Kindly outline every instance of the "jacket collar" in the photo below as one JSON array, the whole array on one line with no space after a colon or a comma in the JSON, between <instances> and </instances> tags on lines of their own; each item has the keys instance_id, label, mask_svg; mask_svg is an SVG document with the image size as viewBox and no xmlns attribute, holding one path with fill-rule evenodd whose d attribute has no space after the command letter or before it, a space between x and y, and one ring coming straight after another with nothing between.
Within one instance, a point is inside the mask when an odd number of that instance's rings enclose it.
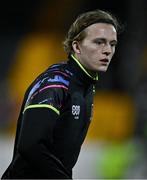
<instances>
[{"instance_id":1,"label":"jacket collar","mask_svg":"<svg viewBox=\"0 0 147 180\"><path fill-rule=\"evenodd\" d=\"M98 76L97 72L95 76L91 75L79 61L73 54L70 56L69 57L69 63L71 68L75 74L75 75L77 78L78 79L81 81L83 81L83 83L89 82L90 83L96 83L97 80L98 82Z\"/></svg>"}]
</instances>

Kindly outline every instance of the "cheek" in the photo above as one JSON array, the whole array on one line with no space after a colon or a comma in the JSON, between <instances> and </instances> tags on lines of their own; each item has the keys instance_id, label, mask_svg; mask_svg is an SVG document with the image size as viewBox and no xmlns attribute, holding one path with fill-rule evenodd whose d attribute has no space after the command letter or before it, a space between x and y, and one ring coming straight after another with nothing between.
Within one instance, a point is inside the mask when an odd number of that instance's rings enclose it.
<instances>
[{"instance_id":1,"label":"cheek","mask_svg":"<svg viewBox=\"0 0 147 180\"><path fill-rule=\"evenodd\" d=\"M81 48L81 53L85 56L89 56L87 57L91 56L90 57L98 56L98 54L100 54L102 50L100 49L102 48L99 48L96 46L92 44L87 45L89 46L85 45L87 46L83 46L82 50Z\"/></svg>"},{"instance_id":2,"label":"cheek","mask_svg":"<svg viewBox=\"0 0 147 180\"><path fill-rule=\"evenodd\" d=\"M83 56L88 58L92 58L96 53L95 54L96 51L94 49L90 48L85 48L82 52Z\"/></svg>"},{"instance_id":3,"label":"cheek","mask_svg":"<svg viewBox=\"0 0 147 180\"><path fill-rule=\"evenodd\" d=\"M115 48L112 49L112 54L116 53L115 52Z\"/></svg>"},{"instance_id":4,"label":"cheek","mask_svg":"<svg viewBox=\"0 0 147 180\"><path fill-rule=\"evenodd\" d=\"M102 52L100 48L99 50L97 47L97 49L93 49L91 52L91 56L95 58L99 58L97 57L101 56Z\"/></svg>"},{"instance_id":5,"label":"cheek","mask_svg":"<svg viewBox=\"0 0 147 180\"><path fill-rule=\"evenodd\" d=\"M100 48L92 47L88 49L90 50L86 52L89 52L92 56L100 53L101 51L101 49Z\"/></svg>"},{"instance_id":6,"label":"cheek","mask_svg":"<svg viewBox=\"0 0 147 180\"><path fill-rule=\"evenodd\" d=\"M113 50L111 55L111 59L112 58L115 52L115 50Z\"/></svg>"}]
</instances>

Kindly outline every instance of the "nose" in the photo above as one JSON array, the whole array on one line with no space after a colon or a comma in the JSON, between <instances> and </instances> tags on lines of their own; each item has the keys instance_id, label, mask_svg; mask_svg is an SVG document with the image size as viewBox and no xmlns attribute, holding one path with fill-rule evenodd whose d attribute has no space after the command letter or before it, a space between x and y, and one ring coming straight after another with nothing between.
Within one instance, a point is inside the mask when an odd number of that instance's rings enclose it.
<instances>
[{"instance_id":1,"label":"nose","mask_svg":"<svg viewBox=\"0 0 147 180\"><path fill-rule=\"evenodd\" d=\"M106 54L107 56L112 53L111 45L107 43L107 45L106 43L104 47L103 48L103 54Z\"/></svg>"}]
</instances>

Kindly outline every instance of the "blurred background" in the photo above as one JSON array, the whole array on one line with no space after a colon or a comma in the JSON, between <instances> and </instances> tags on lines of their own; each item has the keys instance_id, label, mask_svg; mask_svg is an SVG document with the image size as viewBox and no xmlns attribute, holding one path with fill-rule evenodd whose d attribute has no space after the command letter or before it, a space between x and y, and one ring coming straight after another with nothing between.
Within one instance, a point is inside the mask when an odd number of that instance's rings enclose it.
<instances>
[{"instance_id":1,"label":"blurred background","mask_svg":"<svg viewBox=\"0 0 147 180\"><path fill-rule=\"evenodd\" d=\"M88 134L77 163L74 169L74 178L97 179L110 179L139 178L137 179L147 178L147 159L146 155L147 135L147 44L147 23L146 19L147 15L147 0L121 0L117 1L113 0L49 0L40 0L10 1L0 1L0 177L11 161L13 150L13 146L17 120L21 104L25 90L37 75L43 71L50 65L66 59L66 55L63 50L62 43L69 27L79 13L82 13L88 10L100 9L109 11L118 17L124 27L124 32L118 38L119 42L113 59L107 73L99 73L99 80L97 84L94 105L93 119Z\"/></svg>"}]
</instances>

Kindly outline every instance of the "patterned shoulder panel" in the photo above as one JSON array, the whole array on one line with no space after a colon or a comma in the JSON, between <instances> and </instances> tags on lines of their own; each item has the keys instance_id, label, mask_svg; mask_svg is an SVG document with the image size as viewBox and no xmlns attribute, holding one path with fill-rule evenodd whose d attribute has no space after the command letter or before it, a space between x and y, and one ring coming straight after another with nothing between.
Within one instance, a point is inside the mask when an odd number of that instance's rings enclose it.
<instances>
[{"instance_id":1,"label":"patterned shoulder panel","mask_svg":"<svg viewBox=\"0 0 147 180\"><path fill-rule=\"evenodd\" d=\"M66 63L62 63L60 64L52 65L51 67L46 70L48 71L46 71L39 76L33 84L29 93L26 103L25 108L26 108L33 105L34 107L39 104L49 105L55 108L59 111L59 109L63 106L67 93L70 81L72 74L71 72L67 70L66 65Z\"/></svg>"},{"instance_id":2,"label":"patterned shoulder panel","mask_svg":"<svg viewBox=\"0 0 147 180\"><path fill-rule=\"evenodd\" d=\"M59 64L55 64L51 66L47 69L47 72L52 72L52 73L61 75L68 78L72 76L74 74L68 70L67 66L67 62L62 62Z\"/></svg>"}]
</instances>

